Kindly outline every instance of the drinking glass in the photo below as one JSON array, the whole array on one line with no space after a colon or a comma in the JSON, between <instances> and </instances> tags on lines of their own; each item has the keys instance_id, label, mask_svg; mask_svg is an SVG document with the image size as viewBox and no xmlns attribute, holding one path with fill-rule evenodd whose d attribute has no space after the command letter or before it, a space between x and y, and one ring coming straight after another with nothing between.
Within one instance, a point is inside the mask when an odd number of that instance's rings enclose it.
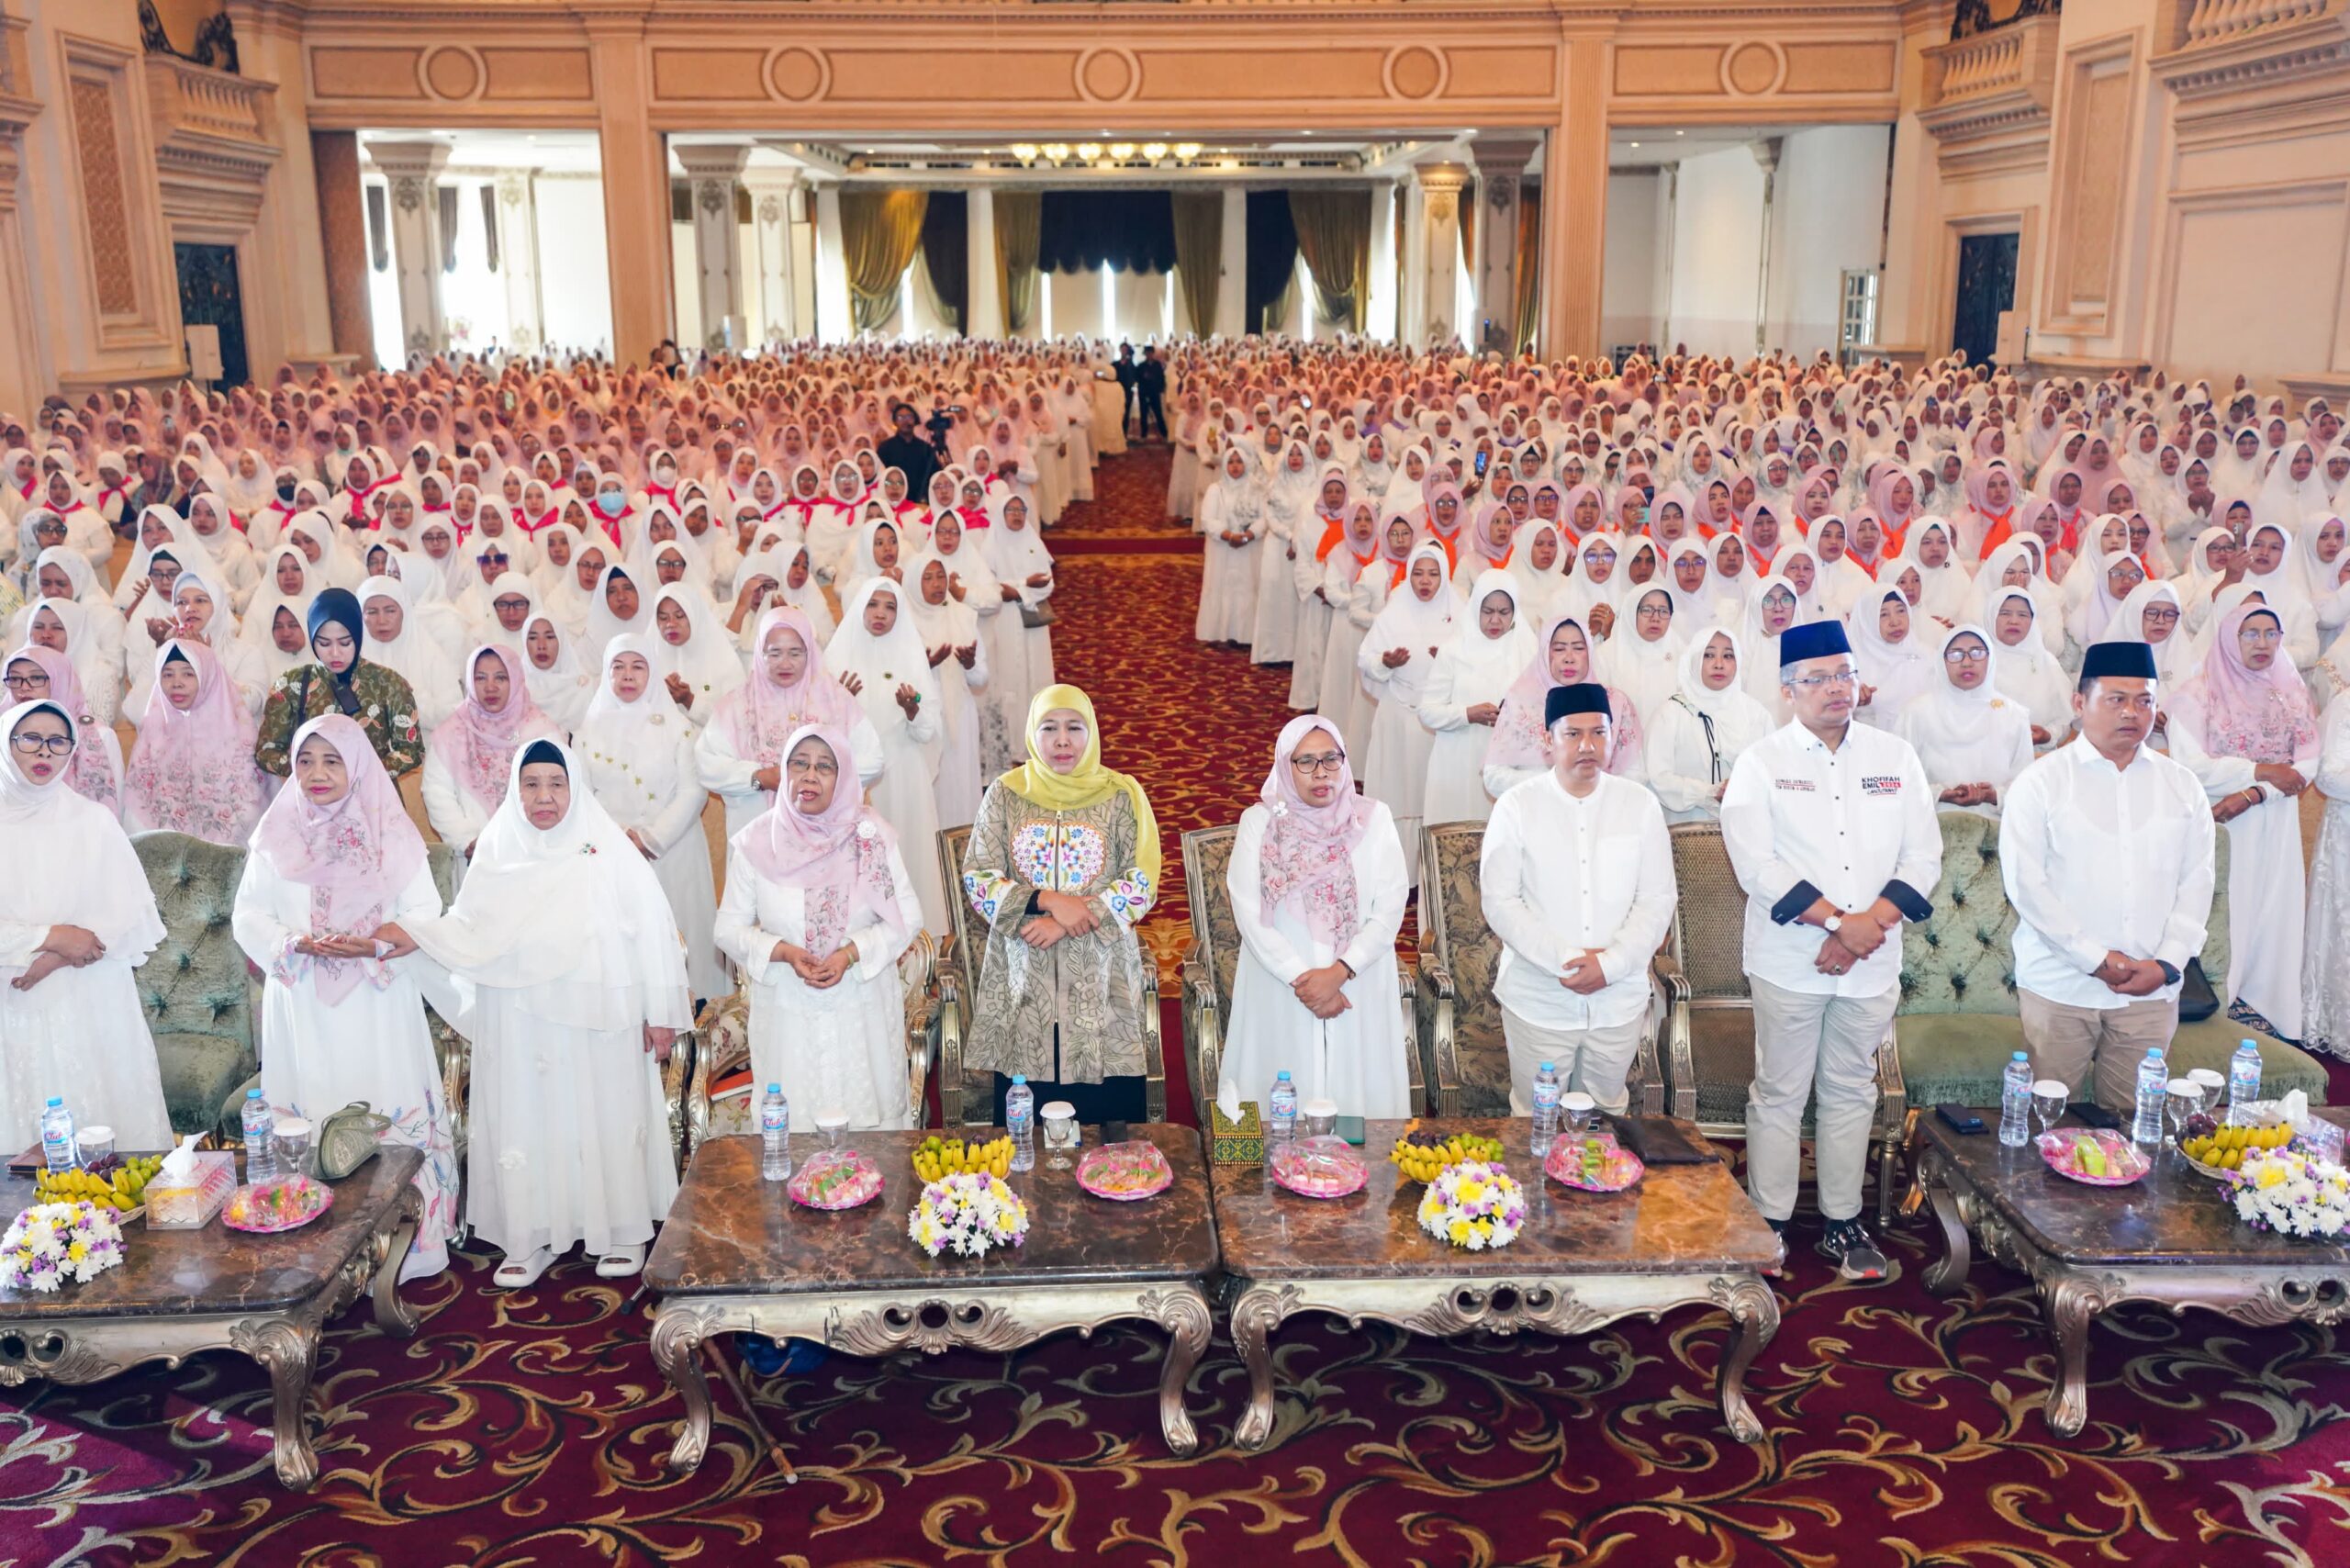
<instances>
[{"instance_id":1,"label":"drinking glass","mask_svg":"<svg viewBox=\"0 0 2350 1568\"><path fill-rule=\"evenodd\" d=\"M2225 1095L2227 1080L2224 1074L2214 1069L2196 1069L2186 1075L2201 1089L2204 1107L2212 1114L2218 1115Z\"/></svg>"},{"instance_id":2,"label":"drinking glass","mask_svg":"<svg viewBox=\"0 0 2350 1568\"><path fill-rule=\"evenodd\" d=\"M1054 1170L1069 1170L1071 1166L1069 1152L1078 1147L1081 1134L1073 1105L1064 1100L1046 1103L1041 1110L1045 1143L1047 1152L1047 1167Z\"/></svg>"},{"instance_id":3,"label":"drinking glass","mask_svg":"<svg viewBox=\"0 0 2350 1568\"><path fill-rule=\"evenodd\" d=\"M820 1110L815 1118L816 1128L824 1139L824 1149L828 1152L839 1152L845 1148L845 1137L849 1120L845 1113L836 1110Z\"/></svg>"},{"instance_id":4,"label":"drinking glass","mask_svg":"<svg viewBox=\"0 0 2350 1568\"><path fill-rule=\"evenodd\" d=\"M1589 1137L1596 1122L1596 1107L1595 1099L1585 1092L1572 1092L1562 1095L1560 1102L1562 1129L1570 1139L1579 1143Z\"/></svg>"},{"instance_id":5,"label":"drinking glass","mask_svg":"<svg viewBox=\"0 0 2350 1568\"><path fill-rule=\"evenodd\" d=\"M306 1166L312 1140L312 1126L307 1119L297 1117L280 1117L274 1123L278 1174L284 1178L308 1174Z\"/></svg>"},{"instance_id":6,"label":"drinking glass","mask_svg":"<svg viewBox=\"0 0 2350 1568\"><path fill-rule=\"evenodd\" d=\"M2165 1098L2165 1114L2174 1142L2183 1139L2186 1121L2203 1110L2203 1090L2189 1078L2176 1078L2167 1081Z\"/></svg>"},{"instance_id":7,"label":"drinking glass","mask_svg":"<svg viewBox=\"0 0 2350 1568\"><path fill-rule=\"evenodd\" d=\"M2045 1137L2065 1114L2069 1099L2069 1086L2062 1081L2050 1079L2036 1081L2032 1087L2032 1113L2041 1135Z\"/></svg>"},{"instance_id":8,"label":"drinking glass","mask_svg":"<svg viewBox=\"0 0 2350 1568\"><path fill-rule=\"evenodd\" d=\"M1306 1101L1303 1108L1307 1137L1315 1138L1335 1137L1335 1126L1337 1112L1336 1103L1324 1097Z\"/></svg>"}]
</instances>

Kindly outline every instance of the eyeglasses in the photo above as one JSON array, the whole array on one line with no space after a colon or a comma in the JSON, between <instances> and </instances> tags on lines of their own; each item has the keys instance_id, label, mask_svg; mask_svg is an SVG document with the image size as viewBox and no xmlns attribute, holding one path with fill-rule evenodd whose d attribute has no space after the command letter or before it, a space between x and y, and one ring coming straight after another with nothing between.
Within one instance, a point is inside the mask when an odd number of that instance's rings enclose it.
<instances>
[{"instance_id":1,"label":"eyeglasses","mask_svg":"<svg viewBox=\"0 0 2350 1568\"><path fill-rule=\"evenodd\" d=\"M1292 766L1300 772L1309 775L1337 774L1346 763L1346 756L1341 751L1317 755L1292 756Z\"/></svg>"},{"instance_id":2,"label":"eyeglasses","mask_svg":"<svg viewBox=\"0 0 2350 1568\"><path fill-rule=\"evenodd\" d=\"M1943 656L1945 663L1979 663L1989 659L1989 650L1985 647L1953 647L1944 650Z\"/></svg>"},{"instance_id":3,"label":"eyeglasses","mask_svg":"<svg viewBox=\"0 0 2350 1568\"><path fill-rule=\"evenodd\" d=\"M1830 673L1786 678L1784 684L1807 691L1826 688L1849 687L1857 682L1857 672L1850 667Z\"/></svg>"},{"instance_id":4,"label":"eyeglasses","mask_svg":"<svg viewBox=\"0 0 2350 1568\"><path fill-rule=\"evenodd\" d=\"M45 672L37 672L31 675L8 675L0 678L0 683L15 692L34 689L44 689L48 687L50 678Z\"/></svg>"},{"instance_id":5,"label":"eyeglasses","mask_svg":"<svg viewBox=\"0 0 2350 1568\"><path fill-rule=\"evenodd\" d=\"M19 733L11 737L12 745L17 753L28 756L40 755L44 752L52 756L65 756L74 749L74 739L69 735L45 735Z\"/></svg>"},{"instance_id":6,"label":"eyeglasses","mask_svg":"<svg viewBox=\"0 0 2350 1568\"><path fill-rule=\"evenodd\" d=\"M2258 644L2268 644L2280 642L2282 634L2280 630L2274 628L2259 628L2245 626L2239 630L2239 641L2246 641Z\"/></svg>"}]
</instances>

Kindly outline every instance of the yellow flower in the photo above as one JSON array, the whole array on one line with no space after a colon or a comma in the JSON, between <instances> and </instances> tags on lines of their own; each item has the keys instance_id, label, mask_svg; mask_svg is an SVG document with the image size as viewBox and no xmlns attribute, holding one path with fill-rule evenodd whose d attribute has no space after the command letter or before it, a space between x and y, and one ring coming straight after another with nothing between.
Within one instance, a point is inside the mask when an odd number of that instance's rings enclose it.
<instances>
[{"instance_id":1,"label":"yellow flower","mask_svg":"<svg viewBox=\"0 0 2350 1568\"><path fill-rule=\"evenodd\" d=\"M1483 1183L1476 1179L1469 1178L1462 1181L1456 1194L1457 1201L1464 1205L1475 1204L1483 1195L1484 1189Z\"/></svg>"},{"instance_id":2,"label":"yellow flower","mask_svg":"<svg viewBox=\"0 0 2350 1568\"><path fill-rule=\"evenodd\" d=\"M1472 1227L1466 1220L1455 1219L1449 1224L1449 1238L1454 1245L1465 1245L1472 1234Z\"/></svg>"},{"instance_id":3,"label":"yellow flower","mask_svg":"<svg viewBox=\"0 0 2350 1568\"><path fill-rule=\"evenodd\" d=\"M78 1263L86 1258L88 1251L86 1243L77 1239L69 1246L67 1253L69 1260Z\"/></svg>"}]
</instances>

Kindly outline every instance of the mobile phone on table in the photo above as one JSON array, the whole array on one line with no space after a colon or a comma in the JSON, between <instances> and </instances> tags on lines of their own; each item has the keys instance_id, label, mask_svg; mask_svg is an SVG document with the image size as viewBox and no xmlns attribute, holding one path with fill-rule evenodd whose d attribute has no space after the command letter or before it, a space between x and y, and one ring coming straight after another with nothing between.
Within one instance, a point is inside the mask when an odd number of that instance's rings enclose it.
<instances>
[{"instance_id":1,"label":"mobile phone on table","mask_svg":"<svg viewBox=\"0 0 2350 1568\"><path fill-rule=\"evenodd\" d=\"M1963 1135L1979 1135L1986 1130L1986 1123L1980 1114L1971 1108L1957 1103L1941 1103L1936 1108L1936 1113L1953 1131Z\"/></svg>"},{"instance_id":2,"label":"mobile phone on table","mask_svg":"<svg viewBox=\"0 0 2350 1568\"><path fill-rule=\"evenodd\" d=\"M2067 1107L2068 1113L2083 1125L2093 1128L2111 1130L2121 1128L2121 1118L2114 1113L2092 1102L2072 1103Z\"/></svg>"},{"instance_id":3,"label":"mobile phone on table","mask_svg":"<svg viewBox=\"0 0 2350 1568\"><path fill-rule=\"evenodd\" d=\"M1335 1119L1334 1127L1336 1136L1348 1144L1354 1147L1361 1147L1366 1143L1367 1136L1364 1117L1358 1115L1339 1115Z\"/></svg>"}]
</instances>

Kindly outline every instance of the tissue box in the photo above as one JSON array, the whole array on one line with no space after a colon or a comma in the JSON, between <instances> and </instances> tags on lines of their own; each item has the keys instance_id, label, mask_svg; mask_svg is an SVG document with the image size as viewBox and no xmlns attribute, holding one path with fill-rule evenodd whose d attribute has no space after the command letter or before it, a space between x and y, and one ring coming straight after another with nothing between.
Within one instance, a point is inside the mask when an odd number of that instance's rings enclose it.
<instances>
[{"instance_id":1,"label":"tissue box","mask_svg":"<svg viewBox=\"0 0 2350 1568\"><path fill-rule=\"evenodd\" d=\"M149 1228L201 1228L218 1214L237 1186L236 1155L228 1151L196 1152L194 1169L186 1178L175 1181L166 1170L156 1172L145 1189L146 1222Z\"/></svg>"},{"instance_id":2,"label":"tissue box","mask_svg":"<svg viewBox=\"0 0 2350 1568\"><path fill-rule=\"evenodd\" d=\"M1261 1164L1265 1157L1265 1145L1258 1103L1253 1101L1242 1101L1237 1121L1228 1118L1211 1101L1208 1106L1211 1119L1210 1158L1213 1164Z\"/></svg>"}]
</instances>

